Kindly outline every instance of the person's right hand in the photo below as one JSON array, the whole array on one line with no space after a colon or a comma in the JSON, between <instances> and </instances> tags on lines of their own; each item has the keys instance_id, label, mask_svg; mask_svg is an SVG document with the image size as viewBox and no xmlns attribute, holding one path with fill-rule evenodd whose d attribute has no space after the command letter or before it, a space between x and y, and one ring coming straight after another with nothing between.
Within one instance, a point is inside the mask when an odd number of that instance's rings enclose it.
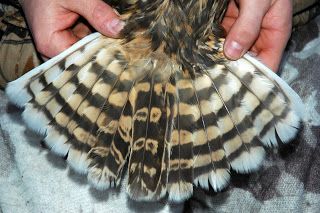
<instances>
[{"instance_id":1,"label":"person's right hand","mask_svg":"<svg viewBox=\"0 0 320 213\"><path fill-rule=\"evenodd\" d=\"M48 1L40 0L20 0L22 6L37 49L43 56L50 58L60 53L82 38L91 33L90 27L82 23L76 23L80 16L84 17L89 23L93 27L98 31L103 34L110 37L117 37L118 32L124 27L124 22L120 21L115 11L108 5L101 0L52 0Z\"/></svg>"},{"instance_id":2,"label":"person's right hand","mask_svg":"<svg viewBox=\"0 0 320 213\"><path fill-rule=\"evenodd\" d=\"M225 54L229 59L236 60L249 50L251 51L269 67L275 71L278 69L282 55L291 33L292 17L292 4L291 0L264 0L260 1L250 0L231 0L222 24L228 33L226 39L224 48Z\"/></svg>"}]
</instances>

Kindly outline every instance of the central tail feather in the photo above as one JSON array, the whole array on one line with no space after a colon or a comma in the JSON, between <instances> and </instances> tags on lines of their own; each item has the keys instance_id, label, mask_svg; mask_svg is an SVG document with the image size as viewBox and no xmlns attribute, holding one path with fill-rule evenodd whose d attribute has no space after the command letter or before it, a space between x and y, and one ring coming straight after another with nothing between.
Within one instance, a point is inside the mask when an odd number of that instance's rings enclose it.
<instances>
[{"instance_id":1,"label":"central tail feather","mask_svg":"<svg viewBox=\"0 0 320 213\"><path fill-rule=\"evenodd\" d=\"M189 198L193 192L193 185L192 185L194 177L193 170L193 133L195 124L199 115L197 107L193 104L195 103L191 81L190 77L187 72L179 70L175 76L176 101L173 131L172 132L172 139L170 142L171 147L170 148L171 155L170 156L168 184L169 200L180 201Z\"/></svg>"},{"instance_id":2,"label":"central tail feather","mask_svg":"<svg viewBox=\"0 0 320 213\"><path fill-rule=\"evenodd\" d=\"M166 191L168 154L167 150L169 145L166 142L166 130L168 134L168 126L171 122L167 116L166 97L169 92L166 83L168 76L162 74L163 71L172 72L173 67L164 63L164 66L160 65L152 70L150 70L150 74L136 84L133 89L135 93L131 96L130 101L133 107L133 130L132 146L130 155L129 168L128 192L131 197L138 200L143 200L160 199L165 195ZM159 59L153 59L155 63Z\"/></svg>"}]
</instances>

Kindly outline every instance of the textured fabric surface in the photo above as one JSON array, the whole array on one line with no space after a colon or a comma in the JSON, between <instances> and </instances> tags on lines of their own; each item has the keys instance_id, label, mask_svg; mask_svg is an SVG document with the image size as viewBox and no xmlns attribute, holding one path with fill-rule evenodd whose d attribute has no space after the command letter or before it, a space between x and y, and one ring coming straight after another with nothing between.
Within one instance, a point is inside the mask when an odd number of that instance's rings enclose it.
<instances>
[{"instance_id":1,"label":"textured fabric surface","mask_svg":"<svg viewBox=\"0 0 320 213\"><path fill-rule=\"evenodd\" d=\"M279 151L273 150L268 150L267 160L259 171L250 175L240 175L234 174L229 187L221 193L206 192L196 189L193 197L185 203L177 205L167 204L163 201L156 203L138 203L130 200L126 195L123 188L100 192L90 187L85 177L75 173L69 169L66 162L62 159L50 153L41 143L41 138L26 129L21 119L21 110L9 105L4 93L0 90L0 212L8 213L15 212L128 212L281 212L320 212L320 103L320 16L307 25L297 28L293 34L283 60L281 75L301 96L306 106L304 126L297 139L290 144L282 146Z\"/></svg>"},{"instance_id":2,"label":"textured fabric surface","mask_svg":"<svg viewBox=\"0 0 320 213\"><path fill-rule=\"evenodd\" d=\"M294 0L293 3L293 26L297 26L302 25L306 23L311 19L315 17L320 11L320 1L316 0Z\"/></svg>"}]
</instances>

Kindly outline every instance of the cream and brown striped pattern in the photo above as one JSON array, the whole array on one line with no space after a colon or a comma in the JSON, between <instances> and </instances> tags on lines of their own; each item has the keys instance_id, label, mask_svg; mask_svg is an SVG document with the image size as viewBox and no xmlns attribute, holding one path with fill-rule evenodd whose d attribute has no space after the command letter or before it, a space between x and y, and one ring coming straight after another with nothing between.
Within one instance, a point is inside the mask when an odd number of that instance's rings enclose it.
<instances>
[{"instance_id":1,"label":"cream and brown striped pattern","mask_svg":"<svg viewBox=\"0 0 320 213\"><path fill-rule=\"evenodd\" d=\"M302 111L301 100L291 88L261 63L248 55L237 61L228 61L223 55L223 44L222 31L218 25L224 12L227 1L172 1L168 0L142 1L136 3L124 17L128 17L128 24L123 31L123 39L112 39L96 34L87 37L61 55L49 61L34 71L9 85L7 93L12 102L25 107L23 117L29 127L45 136L45 142L52 151L64 157L75 170L88 176L89 182L99 189L104 189L119 186L126 163L128 172L127 189L129 196L136 200L159 200L168 194L169 200L182 201L192 196L194 184L206 189L213 188L216 192L222 189L228 184L231 169L241 173L255 171L261 164L265 154L264 146L277 146L279 141L288 142L294 137L299 127Z\"/></svg>"}]
</instances>

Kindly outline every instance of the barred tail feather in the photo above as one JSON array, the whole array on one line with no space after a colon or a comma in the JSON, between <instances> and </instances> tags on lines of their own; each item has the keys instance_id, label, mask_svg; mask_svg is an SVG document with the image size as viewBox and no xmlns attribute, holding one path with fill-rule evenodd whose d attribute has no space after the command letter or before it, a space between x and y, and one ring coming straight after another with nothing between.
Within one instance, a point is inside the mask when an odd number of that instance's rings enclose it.
<instances>
[{"instance_id":1,"label":"barred tail feather","mask_svg":"<svg viewBox=\"0 0 320 213\"><path fill-rule=\"evenodd\" d=\"M61 59L55 66L44 66L49 68L40 72L35 76L29 75L31 78L29 83L21 89L15 87L20 85L19 79L13 82L8 87L7 96L14 98L9 90L15 90L21 94L27 93L23 96L28 98L22 102L29 101L29 103L21 103L26 106L23 115L24 119L33 130L41 134L45 134L47 124L52 120L63 106L57 102L64 99L67 100L70 98L77 88L76 84L82 81L88 75L87 70L91 68L92 63L88 63L105 43L104 39L98 38L84 48L86 50L86 54L81 54L80 47L65 59ZM54 58L43 64L45 65L53 63L51 62ZM16 100L23 101L18 96ZM23 76L22 79L27 79L27 77ZM29 72L35 71L33 70Z\"/></svg>"},{"instance_id":2,"label":"barred tail feather","mask_svg":"<svg viewBox=\"0 0 320 213\"><path fill-rule=\"evenodd\" d=\"M80 82L82 93L76 91L75 94L78 100L82 98L83 100L77 108L76 113L70 119L70 124L74 123L74 128L68 133L72 135L67 143L73 144L69 152L67 159L70 165L80 172L87 173L91 160L88 155L90 149L99 145L99 128L106 124L99 118L105 114L106 100L113 94L113 90L117 88L110 89L125 68L120 64L124 61L120 61L115 57L119 52L118 48L110 45L98 53L92 66L85 78L85 82Z\"/></svg>"},{"instance_id":3,"label":"barred tail feather","mask_svg":"<svg viewBox=\"0 0 320 213\"><path fill-rule=\"evenodd\" d=\"M222 145L221 131L218 127L218 118L215 112L215 106L217 106L215 99L208 98L214 94L214 90L212 88L212 81L207 75L199 74L195 74L196 77L193 84L196 92L196 97L201 116L198 129L194 133L194 173L195 177L194 181L195 185L201 186L203 188L208 190L211 186L215 191L219 191L225 187L228 183L230 178L230 168L228 160L227 160L225 151Z\"/></svg>"},{"instance_id":4,"label":"barred tail feather","mask_svg":"<svg viewBox=\"0 0 320 213\"><path fill-rule=\"evenodd\" d=\"M74 93L81 102L78 106L74 105L76 112L68 119L69 121L67 125L69 137L67 143L71 145L68 153L67 160L70 166L80 173L85 173L86 175L89 163L87 155L91 147L94 147L98 141L96 135L98 128L96 124L96 121L100 112L100 106L97 108L91 105L94 101L92 91L98 80L104 72L104 68L101 66L95 65L94 72L95 73L92 77L87 76L84 81L79 83L79 90L76 90ZM69 116L62 110L63 116ZM77 96L81 95L81 98ZM66 104L68 105L68 101Z\"/></svg>"},{"instance_id":5,"label":"barred tail feather","mask_svg":"<svg viewBox=\"0 0 320 213\"><path fill-rule=\"evenodd\" d=\"M110 95L106 99L98 119L98 131L96 132L98 141L96 146L93 146L89 152L88 158L91 159L88 177L90 182L99 189L104 189L117 186L120 180L120 172L121 172L130 149L131 135L130 136L131 130L131 106L129 102L129 97L132 92L132 88L135 82L126 78L130 69L123 71L115 83L112 87Z\"/></svg>"},{"instance_id":6,"label":"barred tail feather","mask_svg":"<svg viewBox=\"0 0 320 213\"><path fill-rule=\"evenodd\" d=\"M57 73L59 76L59 72L55 72L58 70L63 71L59 69L59 64L65 63L65 58L70 57L68 58L72 59L76 56L83 56L82 51L78 51L84 46L100 37L101 34L95 33L86 37L69 48L62 53L54 57L45 63L44 63L30 71L25 74L18 79L14 81L10 82L6 88L6 93L10 101L20 107L22 107L32 98L32 94L28 91L27 85L29 85L31 80L47 71L53 70L53 73ZM71 63L74 60L70 60Z\"/></svg>"},{"instance_id":7,"label":"barred tail feather","mask_svg":"<svg viewBox=\"0 0 320 213\"><path fill-rule=\"evenodd\" d=\"M127 102L120 117L118 127L113 137L109 150L105 145L103 146L100 144L90 150L88 154L88 158L92 159L89 166L88 180L92 185L101 190L110 188L118 186L120 182L123 169L128 157L130 151L130 147L132 126L132 114L131 105Z\"/></svg>"},{"instance_id":8,"label":"barred tail feather","mask_svg":"<svg viewBox=\"0 0 320 213\"><path fill-rule=\"evenodd\" d=\"M285 95L289 98L291 102L291 106L300 118L302 118L304 114L304 105L301 99L297 93L282 79L280 77L267 67L258 60L248 54L245 54L243 58L249 61L250 62L255 66L267 77L275 82L279 88L281 88Z\"/></svg>"},{"instance_id":9,"label":"barred tail feather","mask_svg":"<svg viewBox=\"0 0 320 213\"><path fill-rule=\"evenodd\" d=\"M64 71L61 75L63 75L66 73L72 72L71 77L68 82L62 84L60 88L54 86L55 81L50 84L37 94L34 94L34 98L30 100L26 105L25 103L25 109L22 115L24 120L31 129L42 134L46 133L47 126L53 121L55 117L60 118L65 115L65 109L71 106L76 110L83 99L80 95L79 98L76 93L79 92L83 93L86 91L80 91L82 88L76 85L85 80L82 76L87 72L90 68L92 64L90 63L85 66L71 71L68 69ZM64 121L60 121L67 125L65 118ZM60 79L58 76L58 81ZM69 103L66 105L67 101ZM70 114L67 116L71 116Z\"/></svg>"},{"instance_id":10,"label":"barred tail feather","mask_svg":"<svg viewBox=\"0 0 320 213\"><path fill-rule=\"evenodd\" d=\"M134 87L136 94L133 96L137 97L132 102L134 111L133 118L133 134L132 147L129 162L129 169L128 192L131 197L137 200L149 200L157 198L159 199L164 195L162 186L160 185L163 171L167 165L163 164L165 149L164 136L166 116L165 111L165 101L162 82L161 81L159 70L155 70L151 77L145 77L145 79L137 83Z\"/></svg>"},{"instance_id":11,"label":"barred tail feather","mask_svg":"<svg viewBox=\"0 0 320 213\"><path fill-rule=\"evenodd\" d=\"M194 155L193 150L193 146L194 140L193 133L195 130L195 124L199 118L199 114L194 95L194 91L191 78L187 71L178 70L178 71L174 77L175 82L174 83L176 90L175 99L176 97L176 103L174 115L174 119L170 152L170 154L168 184L168 189L169 199L176 202L180 202L191 197L193 190L194 169L193 160Z\"/></svg>"},{"instance_id":12,"label":"barred tail feather","mask_svg":"<svg viewBox=\"0 0 320 213\"><path fill-rule=\"evenodd\" d=\"M23 114L24 119L28 126L37 132L45 134L48 126L51 125L55 126L57 124L63 127L66 127L76 114L81 114L83 107L86 102L84 102L93 86L100 76L103 71L103 66L107 66L108 61L106 56L112 57L108 52L107 56L106 52L110 51L110 47L106 49L103 48L97 52L91 52L91 59L90 57L85 61L78 65L72 64L65 69L57 78L44 87L44 89L37 93L31 101L25 105L25 110ZM99 63L92 63L91 61L94 56ZM81 103L82 107L80 107Z\"/></svg>"},{"instance_id":13,"label":"barred tail feather","mask_svg":"<svg viewBox=\"0 0 320 213\"><path fill-rule=\"evenodd\" d=\"M245 87L255 96L250 98L250 100L254 99L262 104L256 107L252 113L252 118L261 139L264 144L268 146L277 146L276 132L283 143L290 141L296 134L299 128L301 119L303 115L303 103L297 94L278 76L260 62L247 54L244 58L235 62L231 62L227 66L232 73L238 77Z\"/></svg>"}]
</instances>

